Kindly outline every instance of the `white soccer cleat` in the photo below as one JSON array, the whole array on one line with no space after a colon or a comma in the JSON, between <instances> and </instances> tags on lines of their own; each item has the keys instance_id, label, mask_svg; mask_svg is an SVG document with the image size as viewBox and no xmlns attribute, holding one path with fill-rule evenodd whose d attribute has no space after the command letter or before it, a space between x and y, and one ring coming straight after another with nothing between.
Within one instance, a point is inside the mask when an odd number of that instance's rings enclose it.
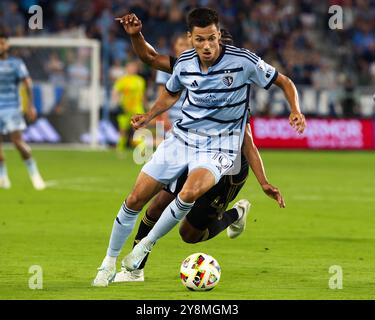
<instances>
[{"instance_id":1,"label":"white soccer cleat","mask_svg":"<svg viewBox=\"0 0 375 320\"><path fill-rule=\"evenodd\" d=\"M30 177L31 181L33 185L36 190L44 190L46 187L46 185L44 181L40 175L41 174L37 173L31 176Z\"/></svg>"},{"instance_id":2,"label":"white soccer cleat","mask_svg":"<svg viewBox=\"0 0 375 320\"><path fill-rule=\"evenodd\" d=\"M98 272L95 279L93 280L92 285L92 286L97 287L107 287L114 279L116 275L116 270L115 266L110 267L108 266L102 265L102 266L98 268Z\"/></svg>"},{"instance_id":3,"label":"white soccer cleat","mask_svg":"<svg viewBox=\"0 0 375 320\"><path fill-rule=\"evenodd\" d=\"M233 208L236 208L239 214L239 218L229 226L228 226L227 230L227 234L229 238L233 239L239 236L244 230L246 226L246 221L248 213L250 209L251 205L249 201L245 199L241 199L243 200L240 200L234 204Z\"/></svg>"},{"instance_id":4,"label":"white soccer cleat","mask_svg":"<svg viewBox=\"0 0 375 320\"><path fill-rule=\"evenodd\" d=\"M143 282L144 280L144 273L143 269L137 269L133 271L128 271L124 268L122 268L122 269L120 272L116 273L116 275L113 282Z\"/></svg>"},{"instance_id":5,"label":"white soccer cleat","mask_svg":"<svg viewBox=\"0 0 375 320\"><path fill-rule=\"evenodd\" d=\"M153 244L145 238L143 238L133 249L122 261L122 267L129 271L133 271L137 269L147 254L151 251Z\"/></svg>"},{"instance_id":6,"label":"white soccer cleat","mask_svg":"<svg viewBox=\"0 0 375 320\"><path fill-rule=\"evenodd\" d=\"M0 177L0 189L10 189L11 185L10 181L8 177L9 176L4 176Z\"/></svg>"}]
</instances>

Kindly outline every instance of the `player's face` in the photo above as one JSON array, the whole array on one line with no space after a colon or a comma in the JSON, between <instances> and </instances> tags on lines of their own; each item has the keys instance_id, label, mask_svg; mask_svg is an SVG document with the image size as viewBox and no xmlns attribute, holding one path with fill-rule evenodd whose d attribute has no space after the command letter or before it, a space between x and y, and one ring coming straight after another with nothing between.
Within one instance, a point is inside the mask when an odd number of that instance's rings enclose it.
<instances>
[{"instance_id":1,"label":"player's face","mask_svg":"<svg viewBox=\"0 0 375 320\"><path fill-rule=\"evenodd\" d=\"M220 53L220 45L219 43L221 35L215 24L202 28L198 27L194 27L191 33L189 33L193 47L195 48L199 57L202 62L209 64L214 62L218 57Z\"/></svg>"},{"instance_id":2,"label":"player's face","mask_svg":"<svg viewBox=\"0 0 375 320\"><path fill-rule=\"evenodd\" d=\"M191 42L189 38L185 37L179 37L174 44L174 52L177 57L181 55L184 51L192 48Z\"/></svg>"},{"instance_id":3,"label":"player's face","mask_svg":"<svg viewBox=\"0 0 375 320\"><path fill-rule=\"evenodd\" d=\"M9 44L7 39L5 38L0 38L0 55L1 55L8 51L9 49Z\"/></svg>"}]
</instances>

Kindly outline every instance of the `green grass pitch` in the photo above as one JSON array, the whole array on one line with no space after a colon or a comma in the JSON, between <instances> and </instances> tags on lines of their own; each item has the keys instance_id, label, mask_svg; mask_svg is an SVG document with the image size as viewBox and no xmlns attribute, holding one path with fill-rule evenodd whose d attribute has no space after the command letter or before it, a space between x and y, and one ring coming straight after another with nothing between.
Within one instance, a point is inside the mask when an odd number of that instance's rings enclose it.
<instances>
[{"instance_id":1,"label":"green grass pitch","mask_svg":"<svg viewBox=\"0 0 375 320\"><path fill-rule=\"evenodd\" d=\"M274 201L265 196L252 175L237 198L248 198L252 203L247 228L239 238L232 240L228 239L225 232L210 241L199 244L186 244L181 241L176 228L158 242L151 255L145 271L146 282L142 283L113 284L106 288L93 288L90 284L105 253L114 219L124 198L130 190L140 169L133 164L132 153L127 153L125 159L119 159L114 152L89 152L35 149L34 154L43 175L50 185L47 190L40 192L33 190L18 154L12 149L6 151L12 188L0 191L0 299L203 299L375 299L375 153L303 151L305 152L261 151L270 182L279 187L285 196L287 209L279 209ZM219 285L211 292L190 292L182 286L179 277L179 267L182 260L193 252L205 252L215 257L222 267L222 276ZM29 290L29 267L37 264L43 268L43 290ZM343 289L329 289L329 268L334 265L341 266L343 274ZM134 231L125 246L120 258L130 250L134 235Z\"/></svg>"}]
</instances>

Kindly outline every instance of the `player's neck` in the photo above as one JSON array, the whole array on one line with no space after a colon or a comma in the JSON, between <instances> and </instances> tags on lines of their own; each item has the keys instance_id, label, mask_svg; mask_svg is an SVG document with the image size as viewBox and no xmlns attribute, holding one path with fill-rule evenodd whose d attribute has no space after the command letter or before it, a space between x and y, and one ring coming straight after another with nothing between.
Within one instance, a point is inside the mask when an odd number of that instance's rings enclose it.
<instances>
[{"instance_id":1,"label":"player's neck","mask_svg":"<svg viewBox=\"0 0 375 320\"><path fill-rule=\"evenodd\" d=\"M8 56L7 52L3 52L1 53L0 54L0 60L5 60L9 57Z\"/></svg>"}]
</instances>

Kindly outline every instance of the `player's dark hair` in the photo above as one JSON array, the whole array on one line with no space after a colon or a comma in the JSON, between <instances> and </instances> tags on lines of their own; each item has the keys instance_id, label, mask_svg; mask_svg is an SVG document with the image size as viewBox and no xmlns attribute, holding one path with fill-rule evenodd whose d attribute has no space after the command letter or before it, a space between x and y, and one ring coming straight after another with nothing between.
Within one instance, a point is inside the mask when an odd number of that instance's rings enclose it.
<instances>
[{"instance_id":1,"label":"player's dark hair","mask_svg":"<svg viewBox=\"0 0 375 320\"><path fill-rule=\"evenodd\" d=\"M233 45L234 43L233 37L232 36L229 31L223 28L220 29L221 35L221 37L220 42L225 45Z\"/></svg>"},{"instance_id":2,"label":"player's dark hair","mask_svg":"<svg viewBox=\"0 0 375 320\"><path fill-rule=\"evenodd\" d=\"M218 30L219 28L219 22L218 13L214 10L210 8L205 7L202 7L193 9L188 13L187 18L187 26L189 31L192 32L193 28L195 27L199 27L203 28L213 24L217 25L216 26Z\"/></svg>"}]
</instances>

